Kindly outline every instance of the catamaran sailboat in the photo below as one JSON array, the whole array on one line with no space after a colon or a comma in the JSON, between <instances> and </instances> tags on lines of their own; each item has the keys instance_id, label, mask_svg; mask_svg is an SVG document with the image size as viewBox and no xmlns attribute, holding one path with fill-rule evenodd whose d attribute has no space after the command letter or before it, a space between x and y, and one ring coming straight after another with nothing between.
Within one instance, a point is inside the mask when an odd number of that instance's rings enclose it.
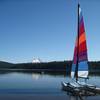
<instances>
[{"instance_id":1,"label":"catamaran sailboat","mask_svg":"<svg viewBox=\"0 0 100 100\"><path fill-rule=\"evenodd\" d=\"M71 73L72 82L67 82L69 83L63 82L62 81L62 85L63 89L69 91L73 93L74 91L74 95L76 93L80 93L80 90L82 94L85 90L86 93L87 89L89 91L90 89L90 92L92 88L92 90L96 90L96 86L92 85L86 83L86 81L84 82L80 82L79 79L81 78L85 80L89 79L88 78L89 71L88 70L88 61L87 50L86 37L84 23L81 9L79 3L78 6L78 32L75 45L74 54Z\"/></svg>"}]
</instances>

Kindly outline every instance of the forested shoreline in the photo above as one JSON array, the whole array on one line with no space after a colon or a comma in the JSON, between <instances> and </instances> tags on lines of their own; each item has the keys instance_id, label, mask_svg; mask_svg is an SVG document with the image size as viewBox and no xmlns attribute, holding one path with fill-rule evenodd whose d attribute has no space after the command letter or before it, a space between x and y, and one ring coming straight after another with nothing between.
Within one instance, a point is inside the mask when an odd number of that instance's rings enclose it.
<instances>
[{"instance_id":1,"label":"forested shoreline","mask_svg":"<svg viewBox=\"0 0 100 100\"><path fill-rule=\"evenodd\" d=\"M64 71L68 73L69 74L71 70L72 62L73 61L53 61L55 62L51 62L39 63L19 63L15 64L4 62L0 62L0 70L13 70L11 71L15 70L20 71L25 71L23 70L28 71L56 71L60 72L58 71L62 72L60 71L64 72ZM92 62L88 62L89 67L89 71L90 73L95 72L96 72L100 73L100 61L90 61Z\"/></svg>"}]
</instances>

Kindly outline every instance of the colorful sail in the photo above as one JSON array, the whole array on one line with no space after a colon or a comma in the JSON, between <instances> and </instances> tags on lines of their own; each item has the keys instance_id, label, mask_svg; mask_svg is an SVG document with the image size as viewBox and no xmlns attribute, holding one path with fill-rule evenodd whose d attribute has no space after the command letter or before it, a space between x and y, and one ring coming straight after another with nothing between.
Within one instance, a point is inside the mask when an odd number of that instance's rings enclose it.
<instances>
[{"instance_id":1,"label":"colorful sail","mask_svg":"<svg viewBox=\"0 0 100 100\"><path fill-rule=\"evenodd\" d=\"M78 9L79 9L78 12L79 10L78 14L79 12L78 16L79 14L79 21L78 25L79 25L78 29L78 33L75 46L74 53L73 61L71 75L73 78L74 76L76 77L80 77L87 78L88 76L88 65L87 60L88 62L87 51L86 38L84 24L82 13L80 6ZM76 69L77 67L77 71ZM76 76L74 75L78 75Z\"/></svg>"},{"instance_id":2,"label":"colorful sail","mask_svg":"<svg viewBox=\"0 0 100 100\"><path fill-rule=\"evenodd\" d=\"M73 61L72 65L71 76L73 79L75 76L75 74L77 62L77 43L78 45L77 41L77 37L76 39L74 51Z\"/></svg>"}]
</instances>

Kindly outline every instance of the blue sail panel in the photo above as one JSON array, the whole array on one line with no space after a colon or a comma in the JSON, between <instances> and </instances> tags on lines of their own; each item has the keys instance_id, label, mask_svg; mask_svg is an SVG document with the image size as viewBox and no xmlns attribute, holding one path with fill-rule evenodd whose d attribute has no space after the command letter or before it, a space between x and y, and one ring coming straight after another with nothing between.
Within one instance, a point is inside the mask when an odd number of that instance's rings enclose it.
<instances>
[{"instance_id":1,"label":"blue sail panel","mask_svg":"<svg viewBox=\"0 0 100 100\"><path fill-rule=\"evenodd\" d=\"M76 64L72 64L71 76L73 78L74 78L76 66Z\"/></svg>"},{"instance_id":2,"label":"blue sail panel","mask_svg":"<svg viewBox=\"0 0 100 100\"><path fill-rule=\"evenodd\" d=\"M78 65L78 77L87 78L88 74L88 65L87 61L81 61L83 62L79 62Z\"/></svg>"}]
</instances>

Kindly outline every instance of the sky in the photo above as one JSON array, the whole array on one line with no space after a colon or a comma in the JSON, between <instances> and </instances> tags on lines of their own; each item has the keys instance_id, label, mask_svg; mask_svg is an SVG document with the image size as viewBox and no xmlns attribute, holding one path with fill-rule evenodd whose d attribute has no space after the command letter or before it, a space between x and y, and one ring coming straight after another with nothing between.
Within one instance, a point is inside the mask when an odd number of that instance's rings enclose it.
<instances>
[{"instance_id":1,"label":"sky","mask_svg":"<svg viewBox=\"0 0 100 100\"><path fill-rule=\"evenodd\" d=\"M77 33L77 7L78 1L80 2L80 6L81 6L84 19L85 28L87 40L88 56L88 60L91 61L96 61L100 60L100 44L99 46L100 40L100 12L99 14L100 6L100 0L0 0L0 60L15 63L28 62L32 62L33 57L34 58L39 58L43 61L57 61L72 60L74 51L75 41Z\"/></svg>"}]
</instances>

